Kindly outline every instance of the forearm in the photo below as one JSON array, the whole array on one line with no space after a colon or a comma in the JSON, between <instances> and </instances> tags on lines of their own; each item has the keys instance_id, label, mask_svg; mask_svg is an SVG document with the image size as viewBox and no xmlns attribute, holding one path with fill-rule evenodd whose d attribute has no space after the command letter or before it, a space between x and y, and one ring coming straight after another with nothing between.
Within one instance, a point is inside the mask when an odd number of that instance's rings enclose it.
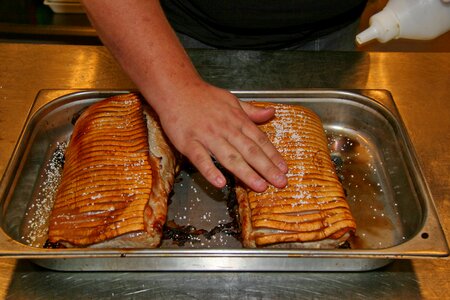
<instances>
[{"instance_id":1,"label":"forearm","mask_svg":"<svg viewBox=\"0 0 450 300\"><path fill-rule=\"evenodd\" d=\"M179 93L184 90L188 90L191 86L203 84L201 80L173 30L168 22L158 0L154 0L82 0L90 19L102 40L118 61L124 70L137 86L140 91L158 113L173 104L177 97L171 91Z\"/></svg>"}]
</instances>

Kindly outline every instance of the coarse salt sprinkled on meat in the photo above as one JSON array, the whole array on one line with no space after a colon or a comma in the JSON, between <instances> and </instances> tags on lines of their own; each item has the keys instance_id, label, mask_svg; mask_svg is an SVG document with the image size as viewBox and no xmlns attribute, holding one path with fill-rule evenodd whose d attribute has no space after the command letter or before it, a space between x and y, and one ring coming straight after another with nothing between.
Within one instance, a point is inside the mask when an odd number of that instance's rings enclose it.
<instances>
[{"instance_id":1,"label":"coarse salt sprinkled on meat","mask_svg":"<svg viewBox=\"0 0 450 300\"><path fill-rule=\"evenodd\" d=\"M38 189L40 191L34 201L29 207L25 215L30 218L27 223L26 235L21 238L31 246L38 247L42 246L41 241L47 236L47 226L48 220L54 201L57 188L61 178L62 167L64 159L64 153L67 146L67 142L57 142L54 151L50 160L44 169L44 174L42 174L43 180Z\"/></svg>"}]
</instances>

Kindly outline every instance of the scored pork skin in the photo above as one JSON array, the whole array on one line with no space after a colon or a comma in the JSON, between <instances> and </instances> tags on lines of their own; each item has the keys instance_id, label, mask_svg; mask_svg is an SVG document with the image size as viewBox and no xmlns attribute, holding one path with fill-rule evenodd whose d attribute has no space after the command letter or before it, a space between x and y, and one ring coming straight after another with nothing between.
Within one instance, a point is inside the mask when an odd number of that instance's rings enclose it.
<instances>
[{"instance_id":1,"label":"scored pork skin","mask_svg":"<svg viewBox=\"0 0 450 300\"><path fill-rule=\"evenodd\" d=\"M70 247L155 247L159 245L167 212L167 198L172 186L175 170L170 168L174 166L174 156L166 141L155 115L145 108L139 96L135 94L127 94L113 97L103 100L89 107L77 120L65 156L65 160L61 183L58 189L49 224L49 242L58 242Z\"/></svg>"},{"instance_id":2,"label":"scored pork skin","mask_svg":"<svg viewBox=\"0 0 450 300\"><path fill-rule=\"evenodd\" d=\"M344 242L356 229L356 225L346 199L343 188L337 177L328 149L327 141L321 121L317 115L309 109L296 105L272 103L255 102L255 106L266 107L273 107L277 110L274 119L259 126L262 131L266 133L271 141L283 156L288 165L288 186L280 190L271 185L266 191L259 193L253 191L242 185L238 185L236 189L238 201L243 243L245 247L281 247L304 248L335 248Z\"/></svg>"}]
</instances>

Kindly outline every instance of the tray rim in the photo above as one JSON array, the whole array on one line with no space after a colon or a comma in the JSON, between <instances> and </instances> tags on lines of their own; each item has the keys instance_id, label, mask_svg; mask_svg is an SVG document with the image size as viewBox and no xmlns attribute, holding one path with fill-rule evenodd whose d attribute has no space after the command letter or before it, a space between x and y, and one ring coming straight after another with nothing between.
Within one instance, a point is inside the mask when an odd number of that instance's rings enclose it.
<instances>
[{"instance_id":1,"label":"tray rim","mask_svg":"<svg viewBox=\"0 0 450 300\"><path fill-rule=\"evenodd\" d=\"M93 248L71 249L42 249L25 245L11 238L0 227L0 257L36 259L87 258L104 258L125 257L129 258L148 257L225 257L246 257L250 256L269 257L322 258L356 258L379 259L383 260L421 258L445 257L449 255L449 250L446 238L430 191L403 122L390 92L382 89L295 89L291 90L231 90L239 98L265 98L274 96L288 98L309 96L319 98L339 96L347 100L352 100L362 104L370 103L370 107L374 109L380 109L389 116L395 119L398 125L397 131L408 148L406 154L415 168L418 176L415 180L425 197L424 217L422 229L433 228L437 233L433 249L415 250L409 249L422 245L421 241L415 236L409 240L389 248L371 250L373 249L295 249L291 250L271 249L134 249L97 249ZM11 184L11 176L20 166L20 148L27 134L26 130L33 121L34 117L57 102L75 96L84 97L88 95L93 98L104 98L112 95L123 94L138 91L134 90L65 89L63 90L53 89L40 90L36 97L10 159L7 165L0 183L0 199L3 199ZM3 214L5 213L4 200L1 204ZM428 239L427 243L433 243Z\"/></svg>"}]
</instances>

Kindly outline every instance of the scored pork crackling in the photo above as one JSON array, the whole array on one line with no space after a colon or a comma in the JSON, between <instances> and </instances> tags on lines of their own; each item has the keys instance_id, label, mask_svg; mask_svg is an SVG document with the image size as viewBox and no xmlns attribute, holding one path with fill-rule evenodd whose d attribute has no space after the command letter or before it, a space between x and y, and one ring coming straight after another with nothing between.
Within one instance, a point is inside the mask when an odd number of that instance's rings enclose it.
<instances>
[{"instance_id":1,"label":"scored pork crackling","mask_svg":"<svg viewBox=\"0 0 450 300\"><path fill-rule=\"evenodd\" d=\"M288 184L286 188L280 189L270 186L266 191L259 193L255 192L240 184L236 187L236 193L244 247L323 248L335 248L344 243L356 230L355 222L345 197L344 190L337 176L328 148L327 139L320 119L314 112L301 106L273 103L254 102L258 106L265 107L270 106L276 109L275 117L270 121L258 126L262 131L266 133L271 141L280 152L288 164Z\"/></svg>"},{"instance_id":2,"label":"scored pork crackling","mask_svg":"<svg viewBox=\"0 0 450 300\"><path fill-rule=\"evenodd\" d=\"M61 182L58 188L54 205L50 218L48 239L50 243L59 243L67 247L150 248L158 246L161 241L163 226L166 220L168 196L172 188L177 167L175 156L162 131L156 115L135 93L111 97L94 104L86 109L77 120L65 154L65 160Z\"/></svg>"}]
</instances>

